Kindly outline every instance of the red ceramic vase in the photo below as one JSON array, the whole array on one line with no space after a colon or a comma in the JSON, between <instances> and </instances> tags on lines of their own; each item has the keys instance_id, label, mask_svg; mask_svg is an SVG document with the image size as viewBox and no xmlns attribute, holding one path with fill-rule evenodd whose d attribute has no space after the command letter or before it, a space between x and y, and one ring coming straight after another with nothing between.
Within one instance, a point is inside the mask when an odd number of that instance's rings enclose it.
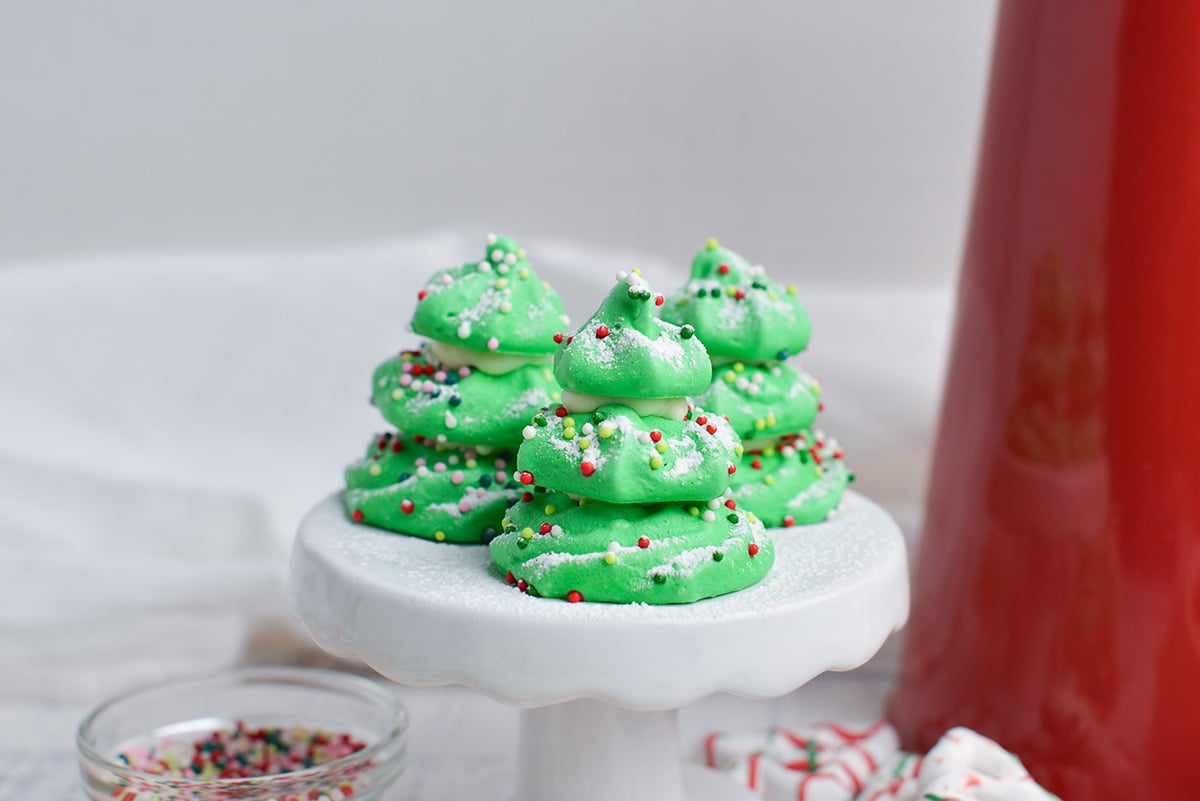
<instances>
[{"instance_id":1,"label":"red ceramic vase","mask_svg":"<svg viewBox=\"0 0 1200 801\"><path fill-rule=\"evenodd\" d=\"M891 715L908 747L927 748L950 726L966 724L1016 752L1042 784L1070 801L1179 801L1200 797L1200 463L1200 3L1165 0L1006 0L1000 9L975 196L961 277L953 344L913 592L913 610Z\"/></svg>"}]
</instances>

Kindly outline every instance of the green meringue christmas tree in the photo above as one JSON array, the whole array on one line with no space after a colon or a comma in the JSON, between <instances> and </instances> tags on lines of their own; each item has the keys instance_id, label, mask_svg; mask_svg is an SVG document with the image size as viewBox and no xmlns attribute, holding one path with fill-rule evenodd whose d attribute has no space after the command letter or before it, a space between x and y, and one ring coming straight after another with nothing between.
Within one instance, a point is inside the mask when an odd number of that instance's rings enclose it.
<instances>
[{"instance_id":1,"label":"green meringue christmas tree","mask_svg":"<svg viewBox=\"0 0 1200 801\"><path fill-rule=\"evenodd\" d=\"M379 365L373 376L372 400L387 421L398 429L374 437L363 459L347 467L344 503L353 520L410 535L448 542L485 543L497 534L506 509L520 494L511 472L524 426L536 410L561 398L549 364L555 348L552 336L568 322L558 295L534 273L523 250L507 237L489 236L484 259L437 272L419 292L412 330L430 339L419 350L403 352Z\"/></svg>"},{"instance_id":2,"label":"green meringue christmas tree","mask_svg":"<svg viewBox=\"0 0 1200 801\"><path fill-rule=\"evenodd\" d=\"M520 501L509 510L502 534L489 545L495 563L508 582L532 594L575 601L666 604L690 602L742 589L762 579L774 560L773 547L760 522L727 496L729 479L736 471L742 449L737 435L727 422L688 405L687 396L704 391L711 379L710 358L690 326L679 327L655 318L655 309L664 302L636 272L618 274L618 282L593 316L571 335L555 335L554 373L564 389L562 404L546 406L524 429L515 477L524 488Z\"/></svg>"},{"instance_id":3,"label":"green meringue christmas tree","mask_svg":"<svg viewBox=\"0 0 1200 801\"><path fill-rule=\"evenodd\" d=\"M792 286L784 288L739 255L711 240L694 257L689 282L667 299L661 317L678 325L692 325L713 359L713 383L695 398L697 404L726 418L741 437L747 454L742 469L732 480L732 497L739 505L755 512L769 527L787 526L823 521L837 509L851 475L843 465L840 445L813 427L820 407L820 384L811 376L786 364L788 359L806 349L811 331L810 321Z\"/></svg>"}]
</instances>

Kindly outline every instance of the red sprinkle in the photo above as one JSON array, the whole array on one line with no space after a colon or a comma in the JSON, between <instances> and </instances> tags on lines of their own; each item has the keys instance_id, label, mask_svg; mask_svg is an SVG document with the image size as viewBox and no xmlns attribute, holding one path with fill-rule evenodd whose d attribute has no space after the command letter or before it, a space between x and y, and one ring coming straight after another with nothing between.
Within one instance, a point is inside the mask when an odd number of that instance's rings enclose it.
<instances>
[{"instance_id":1,"label":"red sprinkle","mask_svg":"<svg viewBox=\"0 0 1200 801\"><path fill-rule=\"evenodd\" d=\"M423 289L418 292L418 300L424 300L428 294L427 290Z\"/></svg>"},{"instance_id":2,"label":"red sprinkle","mask_svg":"<svg viewBox=\"0 0 1200 801\"><path fill-rule=\"evenodd\" d=\"M724 275L728 274L730 267L726 264L720 264L718 268L719 274Z\"/></svg>"},{"instance_id":3,"label":"red sprinkle","mask_svg":"<svg viewBox=\"0 0 1200 801\"><path fill-rule=\"evenodd\" d=\"M526 592L528 588L528 583L523 579L518 581L516 585L518 589L522 592Z\"/></svg>"},{"instance_id":4,"label":"red sprinkle","mask_svg":"<svg viewBox=\"0 0 1200 801\"><path fill-rule=\"evenodd\" d=\"M725 506L731 510L736 510L736 503L733 499L729 499L725 501Z\"/></svg>"},{"instance_id":5,"label":"red sprinkle","mask_svg":"<svg viewBox=\"0 0 1200 801\"><path fill-rule=\"evenodd\" d=\"M553 341L557 344L561 344L564 339L564 335L560 332L556 332L553 336Z\"/></svg>"},{"instance_id":6,"label":"red sprinkle","mask_svg":"<svg viewBox=\"0 0 1200 801\"><path fill-rule=\"evenodd\" d=\"M603 339L609 335L609 328L605 325L600 325L596 330L596 337L599 339Z\"/></svg>"},{"instance_id":7,"label":"red sprinkle","mask_svg":"<svg viewBox=\"0 0 1200 801\"><path fill-rule=\"evenodd\" d=\"M706 431L710 434L715 434L717 430L717 426L714 424L710 424L706 426Z\"/></svg>"},{"instance_id":8,"label":"red sprinkle","mask_svg":"<svg viewBox=\"0 0 1200 801\"><path fill-rule=\"evenodd\" d=\"M580 471L583 476L588 477L594 474L596 467L591 461L583 461L580 466Z\"/></svg>"},{"instance_id":9,"label":"red sprinkle","mask_svg":"<svg viewBox=\"0 0 1200 801\"><path fill-rule=\"evenodd\" d=\"M748 552L750 557L756 556L759 551L759 546L755 543L751 542L748 546Z\"/></svg>"},{"instance_id":10,"label":"red sprinkle","mask_svg":"<svg viewBox=\"0 0 1200 801\"><path fill-rule=\"evenodd\" d=\"M568 412L565 406L560 406L556 407L555 414L557 417L562 418L567 416Z\"/></svg>"},{"instance_id":11,"label":"red sprinkle","mask_svg":"<svg viewBox=\"0 0 1200 801\"><path fill-rule=\"evenodd\" d=\"M792 527L795 523L795 519L793 515L788 515L784 517L782 522L784 527Z\"/></svg>"},{"instance_id":12,"label":"red sprinkle","mask_svg":"<svg viewBox=\"0 0 1200 801\"><path fill-rule=\"evenodd\" d=\"M359 509L355 509L352 513L352 519L356 522L362 522L364 518L364 513Z\"/></svg>"},{"instance_id":13,"label":"red sprinkle","mask_svg":"<svg viewBox=\"0 0 1200 801\"><path fill-rule=\"evenodd\" d=\"M409 499L403 499L400 507L403 513L408 514L414 513L415 506L414 502Z\"/></svg>"},{"instance_id":14,"label":"red sprinkle","mask_svg":"<svg viewBox=\"0 0 1200 801\"><path fill-rule=\"evenodd\" d=\"M521 471L519 475L520 483L527 486L534 484L535 479L533 474L529 471Z\"/></svg>"},{"instance_id":15,"label":"red sprinkle","mask_svg":"<svg viewBox=\"0 0 1200 801\"><path fill-rule=\"evenodd\" d=\"M751 463L751 467L756 470L762 469L762 465L761 460L757 459L753 459Z\"/></svg>"},{"instance_id":16,"label":"red sprinkle","mask_svg":"<svg viewBox=\"0 0 1200 801\"><path fill-rule=\"evenodd\" d=\"M567 595L567 600L571 603L578 603L583 601L583 594L576 590L570 590Z\"/></svg>"},{"instance_id":17,"label":"red sprinkle","mask_svg":"<svg viewBox=\"0 0 1200 801\"><path fill-rule=\"evenodd\" d=\"M514 585L518 582L515 577L511 571L506 573L505 578L506 583L510 585Z\"/></svg>"},{"instance_id":18,"label":"red sprinkle","mask_svg":"<svg viewBox=\"0 0 1200 801\"><path fill-rule=\"evenodd\" d=\"M567 337L566 343L569 345L573 340L573 335Z\"/></svg>"},{"instance_id":19,"label":"red sprinkle","mask_svg":"<svg viewBox=\"0 0 1200 801\"><path fill-rule=\"evenodd\" d=\"M526 491L522 493L521 498L522 502L528 503L528 502L532 501L534 496L531 492Z\"/></svg>"},{"instance_id":20,"label":"red sprinkle","mask_svg":"<svg viewBox=\"0 0 1200 801\"><path fill-rule=\"evenodd\" d=\"M655 298L655 306L662 306L666 300L662 294L658 294Z\"/></svg>"},{"instance_id":21,"label":"red sprinkle","mask_svg":"<svg viewBox=\"0 0 1200 801\"><path fill-rule=\"evenodd\" d=\"M736 466L731 463L730 463L728 467L728 474L733 475L736 471Z\"/></svg>"},{"instance_id":22,"label":"red sprinkle","mask_svg":"<svg viewBox=\"0 0 1200 801\"><path fill-rule=\"evenodd\" d=\"M543 522L539 528L540 534L547 534L551 532L552 527L549 522Z\"/></svg>"},{"instance_id":23,"label":"red sprinkle","mask_svg":"<svg viewBox=\"0 0 1200 801\"><path fill-rule=\"evenodd\" d=\"M745 298L745 292L739 288L735 293L735 297L737 300L741 300Z\"/></svg>"},{"instance_id":24,"label":"red sprinkle","mask_svg":"<svg viewBox=\"0 0 1200 801\"><path fill-rule=\"evenodd\" d=\"M394 453L398 453L403 451L403 443L398 437L392 444L391 449Z\"/></svg>"},{"instance_id":25,"label":"red sprinkle","mask_svg":"<svg viewBox=\"0 0 1200 801\"><path fill-rule=\"evenodd\" d=\"M650 439L655 443L661 442L662 437L662 433L658 430L652 430L649 434Z\"/></svg>"},{"instance_id":26,"label":"red sprinkle","mask_svg":"<svg viewBox=\"0 0 1200 801\"><path fill-rule=\"evenodd\" d=\"M647 537L643 536L638 539L637 543L638 547L645 549L649 547L650 541Z\"/></svg>"},{"instance_id":27,"label":"red sprinkle","mask_svg":"<svg viewBox=\"0 0 1200 801\"><path fill-rule=\"evenodd\" d=\"M697 425L703 426L707 424L707 417L702 415L697 417L695 421Z\"/></svg>"}]
</instances>

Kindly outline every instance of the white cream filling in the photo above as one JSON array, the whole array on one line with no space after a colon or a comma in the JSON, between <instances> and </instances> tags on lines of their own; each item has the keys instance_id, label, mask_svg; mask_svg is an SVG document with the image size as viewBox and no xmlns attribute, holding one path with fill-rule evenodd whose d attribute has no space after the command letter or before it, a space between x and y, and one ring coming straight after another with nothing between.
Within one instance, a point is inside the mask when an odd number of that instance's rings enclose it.
<instances>
[{"instance_id":1,"label":"white cream filling","mask_svg":"<svg viewBox=\"0 0 1200 801\"><path fill-rule=\"evenodd\" d=\"M492 375L501 375L527 365L548 363L551 359L552 355L543 355L533 356L516 354L484 353L437 341L431 341L428 345L429 350L435 359L450 369L457 369L466 365Z\"/></svg>"},{"instance_id":2,"label":"white cream filling","mask_svg":"<svg viewBox=\"0 0 1200 801\"><path fill-rule=\"evenodd\" d=\"M640 416L654 416L677 420L681 420L687 412L689 404L687 398L682 397L672 398L637 398L613 396L603 396L580 393L564 390L562 394L563 405L572 412L587 413L605 405L622 405L631 408Z\"/></svg>"}]
</instances>

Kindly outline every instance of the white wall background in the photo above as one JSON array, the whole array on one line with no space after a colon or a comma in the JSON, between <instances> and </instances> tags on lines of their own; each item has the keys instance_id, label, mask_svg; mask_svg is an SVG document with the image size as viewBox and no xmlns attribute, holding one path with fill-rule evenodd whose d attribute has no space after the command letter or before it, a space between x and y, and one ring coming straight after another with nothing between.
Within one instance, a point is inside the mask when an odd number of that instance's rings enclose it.
<instances>
[{"instance_id":1,"label":"white wall background","mask_svg":"<svg viewBox=\"0 0 1200 801\"><path fill-rule=\"evenodd\" d=\"M125 1L3 0L0 4L0 264L85 251L322 244L452 226L637 248L682 263L706 236L715 235L786 277L945 282L956 270L981 110L994 9L994 0L706 2L343 2L300 0Z\"/></svg>"}]
</instances>

